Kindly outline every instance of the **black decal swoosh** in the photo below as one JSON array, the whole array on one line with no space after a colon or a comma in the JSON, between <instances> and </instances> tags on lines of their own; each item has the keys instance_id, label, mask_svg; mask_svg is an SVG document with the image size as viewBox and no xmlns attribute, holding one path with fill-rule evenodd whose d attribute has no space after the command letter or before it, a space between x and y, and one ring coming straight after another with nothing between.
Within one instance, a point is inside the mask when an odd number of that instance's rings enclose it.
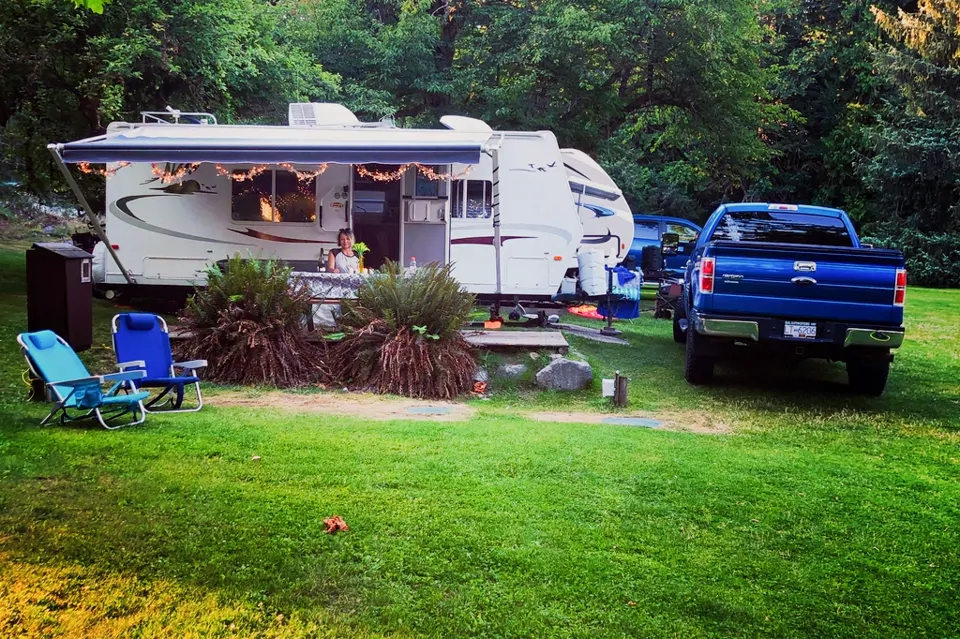
<instances>
[{"instance_id":1,"label":"black decal swoosh","mask_svg":"<svg viewBox=\"0 0 960 639\"><path fill-rule=\"evenodd\" d=\"M192 235L146 223L134 214L129 208L129 204L139 199L161 197L179 197L179 195L165 194L151 194L145 195L129 196L117 199L109 205L112 212L123 221L144 230L164 235L197 241L227 244L237 244L247 246L254 246L251 244L218 240Z\"/></svg>"},{"instance_id":2,"label":"black decal swoosh","mask_svg":"<svg viewBox=\"0 0 960 639\"><path fill-rule=\"evenodd\" d=\"M613 236L608 229L606 236L600 235L587 235L583 236L582 243L585 244L603 244L613 239Z\"/></svg>"},{"instance_id":3,"label":"black decal swoosh","mask_svg":"<svg viewBox=\"0 0 960 639\"><path fill-rule=\"evenodd\" d=\"M585 235L581 241L582 244L593 244L595 245L604 244L616 238L617 248L617 257L621 256L623 252L623 243L619 235L612 234L612 233L608 228L606 236L598 235Z\"/></svg>"},{"instance_id":4,"label":"black decal swoosh","mask_svg":"<svg viewBox=\"0 0 960 639\"><path fill-rule=\"evenodd\" d=\"M459 244L482 245L494 245L494 236L475 236L477 237L459 238L450 240L451 245ZM501 236L500 240L501 246L508 240L523 239L537 239L533 237L523 236Z\"/></svg>"}]
</instances>

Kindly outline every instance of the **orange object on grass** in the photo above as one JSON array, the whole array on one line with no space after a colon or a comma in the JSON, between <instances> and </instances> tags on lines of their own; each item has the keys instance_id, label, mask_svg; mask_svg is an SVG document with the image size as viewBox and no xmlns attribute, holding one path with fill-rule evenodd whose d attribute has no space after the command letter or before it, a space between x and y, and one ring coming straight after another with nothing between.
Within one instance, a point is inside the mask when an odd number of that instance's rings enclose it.
<instances>
[{"instance_id":1,"label":"orange object on grass","mask_svg":"<svg viewBox=\"0 0 960 639\"><path fill-rule=\"evenodd\" d=\"M597 312L597 307L593 305L582 305L575 307L568 307L567 311L572 314L591 319L597 319L602 320L606 318Z\"/></svg>"},{"instance_id":2,"label":"orange object on grass","mask_svg":"<svg viewBox=\"0 0 960 639\"><path fill-rule=\"evenodd\" d=\"M502 327L502 321L496 320L498 321L484 321L484 329L498 329Z\"/></svg>"},{"instance_id":3,"label":"orange object on grass","mask_svg":"<svg viewBox=\"0 0 960 639\"><path fill-rule=\"evenodd\" d=\"M345 521L339 515L335 515L332 517L324 519L325 532L329 534L334 534L339 531L349 531L349 527Z\"/></svg>"}]
</instances>

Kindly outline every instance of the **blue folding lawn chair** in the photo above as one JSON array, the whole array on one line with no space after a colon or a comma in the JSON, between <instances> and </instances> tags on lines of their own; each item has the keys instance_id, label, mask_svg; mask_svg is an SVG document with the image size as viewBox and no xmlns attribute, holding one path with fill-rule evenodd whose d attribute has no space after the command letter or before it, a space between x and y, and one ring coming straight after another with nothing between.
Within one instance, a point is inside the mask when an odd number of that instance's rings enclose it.
<instances>
[{"instance_id":1,"label":"blue folding lawn chair","mask_svg":"<svg viewBox=\"0 0 960 639\"><path fill-rule=\"evenodd\" d=\"M45 424L59 412L61 424L95 417L104 428L112 429L143 423L146 411L142 402L150 395L145 392L137 392L132 381L145 375L143 371L122 372L92 377L70 345L52 331L43 331L19 334L17 340L33 374L45 382L55 406L40 424ZM113 420L132 412L133 421L117 424ZM113 385L106 391L101 387L109 382ZM120 395L120 391L133 391Z\"/></svg>"},{"instance_id":2,"label":"blue folding lawn chair","mask_svg":"<svg viewBox=\"0 0 960 639\"><path fill-rule=\"evenodd\" d=\"M173 361L167 324L162 317L145 313L126 313L114 316L112 323L114 348L121 370L143 370L146 376L133 382L138 389L151 388L160 389L159 394L145 403L147 412L194 412L202 409L203 401L196 370L207 366L206 359L179 363ZM194 385L197 404L194 408L182 408L186 385ZM177 376L178 369L186 373ZM162 410L150 410L155 407Z\"/></svg>"}]
</instances>

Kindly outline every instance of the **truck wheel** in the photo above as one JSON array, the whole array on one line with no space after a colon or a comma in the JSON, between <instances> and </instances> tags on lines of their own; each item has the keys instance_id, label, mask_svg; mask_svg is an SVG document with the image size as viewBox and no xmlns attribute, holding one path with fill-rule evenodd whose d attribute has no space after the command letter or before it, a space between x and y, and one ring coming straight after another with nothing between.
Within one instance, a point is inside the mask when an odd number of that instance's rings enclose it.
<instances>
[{"instance_id":1,"label":"truck wheel","mask_svg":"<svg viewBox=\"0 0 960 639\"><path fill-rule=\"evenodd\" d=\"M687 382L694 385L701 385L709 383L713 379L714 359L703 355L703 337L699 335L692 325L688 323L686 332L685 367L684 375Z\"/></svg>"},{"instance_id":2,"label":"truck wheel","mask_svg":"<svg viewBox=\"0 0 960 639\"><path fill-rule=\"evenodd\" d=\"M673 340L677 343L682 344L686 342L686 330L687 322L685 309L681 300L677 305L673 315Z\"/></svg>"},{"instance_id":3,"label":"truck wheel","mask_svg":"<svg viewBox=\"0 0 960 639\"><path fill-rule=\"evenodd\" d=\"M847 360L846 365L850 389L856 393L871 396L879 396L884 392L890 369L890 363L888 358L874 357L858 357Z\"/></svg>"}]
</instances>

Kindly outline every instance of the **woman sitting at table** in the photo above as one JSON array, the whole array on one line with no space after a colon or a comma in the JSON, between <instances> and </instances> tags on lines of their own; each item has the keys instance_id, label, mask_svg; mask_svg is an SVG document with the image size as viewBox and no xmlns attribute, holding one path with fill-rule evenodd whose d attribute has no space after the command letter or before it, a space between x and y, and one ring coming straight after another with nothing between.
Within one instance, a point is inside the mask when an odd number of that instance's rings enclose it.
<instances>
[{"instance_id":1,"label":"woman sitting at table","mask_svg":"<svg viewBox=\"0 0 960 639\"><path fill-rule=\"evenodd\" d=\"M352 230L348 228L338 230L338 241L339 249L330 250L328 257L327 268L328 272L339 273L359 273L359 257L354 253L353 246L355 239Z\"/></svg>"}]
</instances>

